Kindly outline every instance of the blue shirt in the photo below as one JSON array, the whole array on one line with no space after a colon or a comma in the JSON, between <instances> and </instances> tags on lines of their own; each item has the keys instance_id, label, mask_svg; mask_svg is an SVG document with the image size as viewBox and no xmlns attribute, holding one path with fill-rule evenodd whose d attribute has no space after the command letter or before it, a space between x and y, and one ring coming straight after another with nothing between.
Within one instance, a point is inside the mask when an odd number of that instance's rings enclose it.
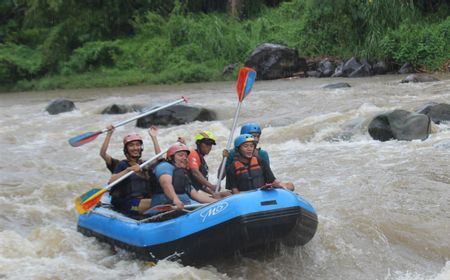
<instances>
[{"instance_id":1,"label":"blue shirt","mask_svg":"<svg viewBox=\"0 0 450 280\"><path fill-rule=\"evenodd\" d=\"M153 171L158 180L159 180L160 176L164 175L165 174L172 176L173 176L173 171L175 170L175 166L167 162L163 161L154 168L154 171Z\"/></svg>"},{"instance_id":2,"label":"blue shirt","mask_svg":"<svg viewBox=\"0 0 450 280\"><path fill-rule=\"evenodd\" d=\"M270 166L270 162L268 153L264 150L263 149L259 149L258 157L262 159L266 164L268 166ZM229 166L233 163L235 154L235 149L232 149L230 152L228 157L227 158L225 167L227 170Z\"/></svg>"}]
</instances>

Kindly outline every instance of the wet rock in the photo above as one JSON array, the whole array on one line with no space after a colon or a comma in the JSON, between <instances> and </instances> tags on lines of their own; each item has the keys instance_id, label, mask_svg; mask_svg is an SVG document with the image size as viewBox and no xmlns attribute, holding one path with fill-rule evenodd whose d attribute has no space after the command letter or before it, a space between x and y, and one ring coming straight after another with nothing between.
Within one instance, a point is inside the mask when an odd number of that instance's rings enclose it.
<instances>
[{"instance_id":1,"label":"wet rock","mask_svg":"<svg viewBox=\"0 0 450 280\"><path fill-rule=\"evenodd\" d=\"M450 121L450 104L441 103L439 104L432 104L426 107L419 112L420 113L429 116L434 123L439 124L443 121Z\"/></svg>"},{"instance_id":2,"label":"wet rock","mask_svg":"<svg viewBox=\"0 0 450 280\"><path fill-rule=\"evenodd\" d=\"M195 121L209 121L216 120L216 116L215 112L209 110L204 108L200 108L183 105L175 105L144 117L137 120L136 126L142 128L147 128L153 125L160 125L164 126L171 125L179 125L189 123Z\"/></svg>"},{"instance_id":3,"label":"wet rock","mask_svg":"<svg viewBox=\"0 0 450 280\"><path fill-rule=\"evenodd\" d=\"M368 70L368 67L364 65L361 65L360 67L348 75L348 77L352 78L363 77L370 76L371 74L370 70Z\"/></svg>"},{"instance_id":4,"label":"wet rock","mask_svg":"<svg viewBox=\"0 0 450 280\"><path fill-rule=\"evenodd\" d=\"M387 73L392 71L393 67L392 64L384 61L379 61L373 65L372 70L374 75L382 75L387 74Z\"/></svg>"},{"instance_id":5,"label":"wet rock","mask_svg":"<svg viewBox=\"0 0 450 280\"><path fill-rule=\"evenodd\" d=\"M430 118L427 115L409 112L404 110L395 110L389 113L379 115L372 120L369 125L368 130L369 133L374 140L387 141L392 139L403 140L409 140L407 141L418 139L423 140L427 139L430 132L431 122Z\"/></svg>"},{"instance_id":6,"label":"wet rock","mask_svg":"<svg viewBox=\"0 0 450 280\"><path fill-rule=\"evenodd\" d=\"M394 139L394 136L390 127L388 119L386 115L380 115L376 117L370 122L368 129L369 134L374 140L378 140L384 142L384 141L388 141Z\"/></svg>"},{"instance_id":7,"label":"wet rock","mask_svg":"<svg viewBox=\"0 0 450 280\"><path fill-rule=\"evenodd\" d=\"M399 69L398 73L401 74L406 74L415 73L415 70L412 64L408 63L406 63Z\"/></svg>"},{"instance_id":8,"label":"wet rock","mask_svg":"<svg viewBox=\"0 0 450 280\"><path fill-rule=\"evenodd\" d=\"M348 76L353 72L360 68L362 65L354 56L347 61L345 63L342 70L345 76Z\"/></svg>"},{"instance_id":9,"label":"wet rock","mask_svg":"<svg viewBox=\"0 0 450 280\"><path fill-rule=\"evenodd\" d=\"M123 114L131 112L139 112L143 110L144 106L138 105L127 105L113 104L109 106L102 110L101 114Z\"/></svg>"},{"instance_id":10,"label":"wet rock","mask_svg":"<svg viewBox=\"0 0 450 280\"><path fill-rule=\"evenodd\" d=\"M245 66L253 68L257 71L257 79L268 80L290 77L294 75L294 73L301 71L306 71L307 67L306 60L302 58L299 58L297 50L281 45L265 43L256 48L252 53L245 63Z\"/></svg>"},{"instance_id":11,"label":"wet rock","mask_svg":"<svg viewBox=\"0 0 450 280\"><path fill-rule=\"evenodd\" d=\"M337 66L333 75L331 76L334 77L344 77L345 75L343 71L344 66L344 62L341 61Z\"/></svg>"},{"instance_id":12,"label":"wet rock","mask_svg":"<svg viewBox=\"0 0 450 280\"><path fill-rule=\"evenodd\" d=\"M322 86L322 88L331 89L343 88L347 88L351 87L348 83L340 82L342 83L337 83L329 84Z\"/></svg>"},{"instance_id":13,"label":"wet rock","mask_svg":"<svg viewBox=\"0 0 450 280\"><path fill-rule=\"evenodd\" d=\"M411 74L401 81L401 83L407 83L411 82L415 83L424 82L430 82L439 81L438 79L432 76L428 75L421 75L415 74Z\"/></svg>"},{"instance_id":14,"label":"wet rock","mask_svg":"<svg viewBox=\"0 0 450 280\"><path fill-rule=\"evenodd\" d=\"M307 71L306 74L307 77L311 77L320 78L322 74L321 72L312 70L313 71Z\"/></svg>"},{"instance_id":15,"label":"wet rock","mask_svg":"<svg viewBox=\"0 0 450 280\"><path fill-rule=\"evenodd\" d=\"M362 77L371 76L372 74L372 67L369 62L365 59L363 59L360 64L362 65L356 69L347 76L351 78Z\"/></svg>"},{"instance_id":16,"label":"wet rock","mask_svg":"<svg viewBox=\"0 0 450 280\"><path fill-rule=\"evenodd\" d=\"M65 112L74 111L72 110L76 109L75 104L71 101L66 99L60 98L61 99L57 99L53 100L47 105L46 110L49 114L54 115Z\"/></svg>"},{"instance_id":17,"label":"wet rock","mask_svg":"<svg viewBox=\"0 0 450 280\"><path fill-rule=\"evenodd\" d=\"M333 65L328 59L325 59L319 62L317 70L321 73L320 77L329 77L332 75L333 75L335 69Z\"/></svg>"}]
</instances>

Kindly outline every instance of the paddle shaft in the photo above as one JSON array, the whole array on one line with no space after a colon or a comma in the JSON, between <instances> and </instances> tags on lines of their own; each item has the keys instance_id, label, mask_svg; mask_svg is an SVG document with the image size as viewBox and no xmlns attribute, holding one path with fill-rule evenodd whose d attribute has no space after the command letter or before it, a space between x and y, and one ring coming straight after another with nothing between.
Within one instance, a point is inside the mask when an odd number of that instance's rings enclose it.
<instances>
[{"instance_id":1,"label":"paddle shaft","mask_svg":"<svg viewBox=\"0 0 450 280\"><path fill-rule=\"evenodd\" d=\"M127 178L132 174L134 173L134 171L130 171L124 175L113 182L107 186L104 187L108 189L108 190L112 188L114 186L121 182ZM152 161L160 157L165 153L167 152L167 149L163 150L165 151L161 151L161 152L150 159L140 164L140 168L142 168L144 167Z\"/></svg>"},{"instance_id":2,"label":"paddle shaft","mask_svg":"<svg viewBox=\"0 0 450 280\"><path fill-rule=\"evenodd\" d=\"M75 207L80 214L84 214L86 212L91 210L97 203L105 192L110 190L111 188L124 180L130 176L135 171L130 171L125 174L110 184L104 187L103 188L92 195L87 199L81 202L81 196L76 199L75 200ZM162 151L150 159L146 161L140 165L140 168L142 168L151 162L164 154L167 150L166 148L164 151Z\"/></svg>"},{"instance_id":3,"label":"paddle shaft","mask_svg":"<svg viewBox=\"0 0 450 280\"><path fill-rule=\"evenodd\" d=\"M170 103L163 106L161 106L149 111L147 111L139 115L123 121L113 125L115 128L123 125L135 120L143 117L161 110L172 106L182 102L187 102L187 100L184 96L180 99ZM102 130L101 129L101 133L107 132L109 130L106 128Z\"/></svg>"},{"instance_id":4,"label":"paddle shaft","mask_svg":"<svg viewBox=\"0 0 450 280\"><path fill-rule=\"evenodd\" d=\"M232 140L237 124L238 116L239 116L242 103L243 102L239 101L238 104L235 114L230 135L227 142L226 149L229 150L230 150ZM216 185L216 192L219 192L221 188L221 183L225 168L225 163L227 159L227 157L223 157L220 167L218 181Z\"/></svg>"},{"instance_id":5,"label":"paddle shaft","mask_svg":"<svg viewBox=\"0 0 450 280\"><path fill-rule=\"evenodd\" d=\"M165 204L163 205L158 205L153 207L145 211L153 210L157 210L168 208L170 208L170 210L178 210L179 208L174 205L170 204ZM196 204L192 204L184 205L184 209L193 209L203 207L208 205L211 203L194 203ZM164 210L160 210L162 211Z\"/></svg>"},{"instance_id":6,"label":"paddle shaft","mask_svg":"<svg viewBox=\"0 0 450 280\"><path fill-rule=\"evenodd\" d=\"M181 209L179 209L173 205L159 205L145 211L154 210L158 210L158 207L161 208L161 206L165 206L171 209L165 210L159 210L161 213L156 214L147 218L140 220L139 219L139 223L147 222L150 221L155 220L162 217L166 215L174 212ZM200 204L195 204L185 205L183 210L186 209L195 209L193 211L197 209L203 208L205 206L209 205L209 203L204 203ZM191 212L192 211L187 211L187 212Z\"/></svg>"},{"instance_id":7,"label":"paddle shaft","mask_svg":"<svg viewBox=\"0 0 450 280\"><path fill-rule=\"evenodd\" d=\"M73 137L69 139L69 144L74 147L78 147L92 141L96 139L98 135L108 131L108 128L103 129L96 132L89 132ZM187 102L187 98L183 97L182 98L178 100L165 105L143 113L141 114L121 122L117 123L112 126L117 127L118 127L135 120L156 112L184 101Z\"/></svg>"}]
</instances>

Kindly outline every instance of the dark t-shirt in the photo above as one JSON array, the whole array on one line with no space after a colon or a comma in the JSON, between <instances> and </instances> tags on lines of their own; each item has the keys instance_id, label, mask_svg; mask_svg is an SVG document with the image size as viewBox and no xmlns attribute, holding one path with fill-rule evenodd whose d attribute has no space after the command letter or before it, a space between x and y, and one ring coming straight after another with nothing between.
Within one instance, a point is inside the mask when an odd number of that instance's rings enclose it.
<instances>
[{"instance_id":1,"label":"dark t-shirt","mask_svg":"<svg viewBox=\"0 0 450 280\"><path fill-rule=\"evenodd\" d=\"M114 172L116 168L120 161L118 159L112 158L111 159L111 164L106 164L106 166L110 172L114 174L115 173L119 173L117 172ZM123 169L119 171L120 172L121 171L125 169Z\"/></svg>"},{"instance_id":2,"label":"dark t-shirt","mask_svg":"<svg viewBox=\"0 0 450 280\"><path fill-rule=\"evenodd\" d=\"M238 188L235 171L234 164L234 160L232 164L227 168L226 175L226 189ZM276 179L270 167L270 166L267 165L265 161L260 158L258 158L258 162L262 170L266 184L274 182ZM248 164L243 163L245 167L248 167Z\"/></svg>"}]
</instances>

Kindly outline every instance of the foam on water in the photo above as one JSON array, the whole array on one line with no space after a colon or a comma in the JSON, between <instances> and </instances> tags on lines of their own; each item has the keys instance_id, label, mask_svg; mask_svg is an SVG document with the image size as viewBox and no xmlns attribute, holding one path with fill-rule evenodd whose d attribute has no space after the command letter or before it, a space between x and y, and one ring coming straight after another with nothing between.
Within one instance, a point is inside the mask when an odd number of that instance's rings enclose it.
<instances>
[{"instance_id":1,"label":"foam on water","mask_svg":"<svg viewBox=\"0 0 450 280\"><path fill-rule=\"evenodd\" d=\"M92 188L103 186L110 176L98 154L104 136L75 149L67 143L67 139L85 132L97 130L131 117L134 113L119 115L100 115L101 109L112 104L154 105L174 101L182 95L189 97L191 105L205 107L218 113L218 121L195 122L181 126L161 127L158 136L162 149L183 136L192 147L195 133L202 130L211 130L217 136L217 144L206 158L210 169L210 179L214 180L229 133L237 103L234 83L218 83L95 90L18 93L4 95L0 107L0 268L0 278L13 279L301 279L349 279L450 280L450 203L448 166L450 129L448 123L437 124L435 132L426 141L375 141L367 134L367 127L373 116L395 109L413 110L428 102L448 102L450 95L450 77L441 82L422 84L399 84L400 76L386 76L345 80L353 86L347 89L329 90L320 88L325 83L337 82L332 79L302 79L256 82L252 94L244 100L238 124L250 121L260 122L264 128L260 145L269 152L272 169L279 180L294 182L297 192L314 205L319 215L319 228L313 240L304 247L290 248L281 246L254 256L234 256L197 268L163 260L153 267L122 250L115 250L93 238L87 238L76 231L76 213L73 207L73 198ZM132 130L144 136L144 159L154 154L147 131L130 124L116 129L108 151L115 158L122 158L122 136ZM77 111L50 116L44 109L49 101L59 96L75 100Z\"/></svg>"}]
</instances>

